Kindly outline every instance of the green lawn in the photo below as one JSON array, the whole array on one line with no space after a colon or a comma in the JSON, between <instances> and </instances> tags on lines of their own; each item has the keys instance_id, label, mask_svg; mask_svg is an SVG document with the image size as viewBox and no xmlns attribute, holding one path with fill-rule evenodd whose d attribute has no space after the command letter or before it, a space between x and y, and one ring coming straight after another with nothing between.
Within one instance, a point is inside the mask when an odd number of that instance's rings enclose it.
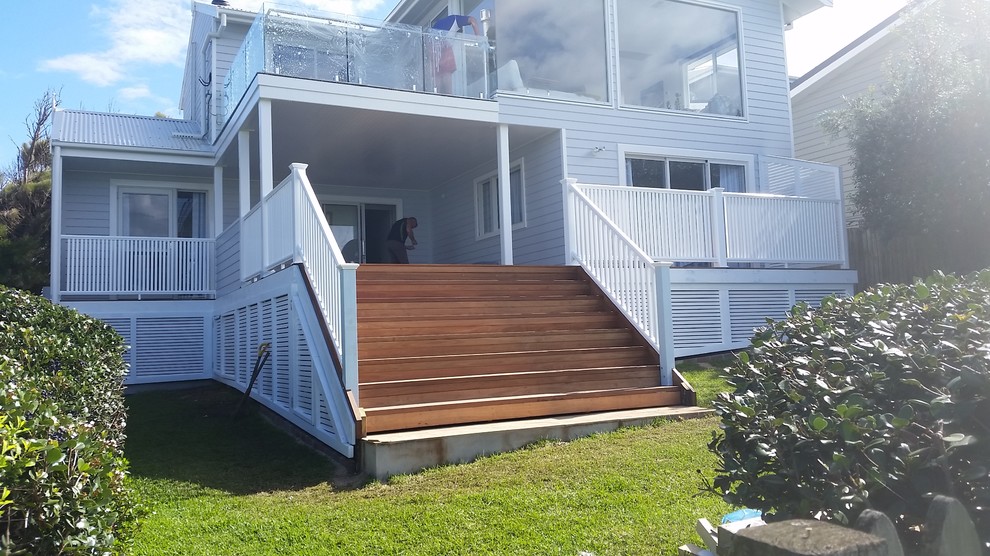
<instances>
[{"instance_id":1,"label":"green lawn","mask_svg":"<svg viewBox=\"0 0 990 556\"><path fill-rule=\"evenodd\" d=\"M693 523L702 516L714 520L731 509L716 496L698 496L701 470L710 476L714 460L704 447L716 426L715 419L663 423L564 443L546 442L521 451L489 457L470 464L440 468L382 483L363 483L334 462L302 445L253 414L235 420L230 415L238 398L220 386L192 390L155 392L129 396L128 452L137 495L148 511L134 546L134 554L579 554L676 554L676 546L694 540ZM689 371L687 377L693 384L698 371Z\"/></svg>"}]
</instances>

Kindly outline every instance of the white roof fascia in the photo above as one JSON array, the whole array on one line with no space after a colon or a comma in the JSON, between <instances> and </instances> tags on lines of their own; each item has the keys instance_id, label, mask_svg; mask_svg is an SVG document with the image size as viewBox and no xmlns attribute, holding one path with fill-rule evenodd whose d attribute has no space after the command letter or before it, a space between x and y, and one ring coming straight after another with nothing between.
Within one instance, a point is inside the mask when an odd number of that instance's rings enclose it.
<instances>
[{"instance_id":1,"label":"white roof fascia","mask_svg":"<svg viewBox=\"0 0 990 556\"><path fill-rule=\"evenodd\" d=\"M796 87L791 92L791 98L795 98L810 87L858 56L889 35L893 30L904 22L904 18L899 18L886 27L880 30L871 37L825 67L820 70L814 75Z\"/></svg>"},{"instance_id":2,"label":"white roof fascia","mask_svg":"<svg viewBox=\"0 0 990 556\"><path fill-rule=\"evenodd\" d=\"M95 158L107 158L107 153L113 153L114 160L123 160L143 162L154 162L209 166L215 164L215 154L211 152L191 152L179 153L167 150L144 148L125 148L114 146L58 142L53 142L53 146L62 146L62 157Z\"/></svg>"}]
</instances>

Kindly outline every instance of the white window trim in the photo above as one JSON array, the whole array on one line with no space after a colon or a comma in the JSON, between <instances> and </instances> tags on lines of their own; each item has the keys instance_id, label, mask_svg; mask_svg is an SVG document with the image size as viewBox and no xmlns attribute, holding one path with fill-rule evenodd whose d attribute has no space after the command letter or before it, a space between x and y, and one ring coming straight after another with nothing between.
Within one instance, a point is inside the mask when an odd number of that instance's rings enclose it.
<instances>
[{"instance_id":1,"label":"white window trim","mask_svg":"<svg viewBox=\"0 0 990 556\"><path fill-rule=\"evenodd\" d=\"M755 175L756 159L755 155L710 151L705 151L676 148L666 148L620 144L617 149L618 159L619 185L624 186L632 186L628 183L626 169L626 159L630 157L635 158L680 160L689 162L702 161L719 164L720 163L741 165L745 167L746 193L758 192L760 188Z\"/></svg>"},{"instance_id":2,"label":"white window trim","mask_svg":"<svg viewBox=\"0 0 990 556\"><path fill-rule=\"evenodd\" d=\"M690 111L648 107L632 104L622 104L622 73L620 56L621 48L621 37L618 26L619 0L607 0L613 8L611 30L614 36L615 55L614 65L615 71L609 74L615 81L615 105L621 110L625 110L717 119L722 120L749 121L749 115L747 79L746 67L745 36L743 32L743 16L742 9L738 6L734 6L715 1L697 0L672 0L680 3L730 11L736 14L737 28L740 83L742 116L713 114Z\"/></svg>"},{"instance_id":3,"label":"white window trim","mask_svg":"<svg viewBox=\"0 0 990 556\"><path fill-rule=\"evenodd\" d=\"M501 222L496 213L492 214L495 226L493 231L486 233L482 230L481 207L480 203L481 197L481 184L486 181L498 178L498 171L494 171L476 178L473 183L474 193L474 210L476 226L476 240L481 240L501 235ZM512 224L513 231L527 227L526 189L525 158L520 158L510 163L510 174L518 169L520 176L521 207L522 218L521 222ZM497 211L498 201L497 197L493 206ZM496 193L500 190L496 185Z\"/></svg>"},{"instance_id":4,"label":"white window trim","mask_svg":"<svg viewBox=\"0 0 990 556\"><path fill-rule=\"evenodd\" d=\"M120 223L120 212L121 208L120 197L121 192L146 193L165 193L169 195L170 208L169 237L175 239L176 229L176 223L172 217L177 193L179 191L206 192L206 219L207 223L206 238L214 238L216 226L213 218L214 214L215 193L212 184L177 182L144 181L124 180L110 180L110 199L109 236L121 236Z\"/></svg>"}]
</instances>

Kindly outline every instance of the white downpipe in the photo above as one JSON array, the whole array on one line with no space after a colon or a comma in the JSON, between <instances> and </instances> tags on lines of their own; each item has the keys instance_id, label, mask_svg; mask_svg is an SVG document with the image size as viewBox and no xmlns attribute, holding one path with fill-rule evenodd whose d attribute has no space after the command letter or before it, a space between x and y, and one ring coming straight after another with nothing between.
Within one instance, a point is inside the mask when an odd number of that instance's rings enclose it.
<instances>
[{"instance_id":1,"label":"white downpipe","mask_svg":"<svg viewBox=\"0 0 990 556\"><path fill-rule=\"evenodd\" d=\"M50 293L53 303L59 303L61 290L61 238L62 216L62 189L63 185L61 147L56 145L53 149L52 172L51 214L50 283Z\"/></svg>"},{"instance_id":2,"label":"white downpipe","mask_svg":"<svg viewBox=\"0 0 990 556\"><path fill-rule=\"evenodd\" d=\"M508 129L507 124L498 124L498 144L497 148L498 168L498 180L500 211L501 243L501 265L513 265L513 238L511 205L510 159Z\"/></svg>"}]
</instances>

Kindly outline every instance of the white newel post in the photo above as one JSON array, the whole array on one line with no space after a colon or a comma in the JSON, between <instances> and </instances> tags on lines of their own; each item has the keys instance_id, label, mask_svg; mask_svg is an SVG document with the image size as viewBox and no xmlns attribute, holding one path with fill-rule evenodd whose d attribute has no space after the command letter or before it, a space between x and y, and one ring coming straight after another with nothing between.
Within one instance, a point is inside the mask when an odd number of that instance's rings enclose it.
<instances>
[{"instance_id":1,"label":"white newel post","mask_svg":"<svg viewBox=\"0 0 990 556\"><path fill-rule=\"evenodd\" d=\"M719 187L711 189L711 220L713 246L717 267L727 267L727 246L724 193L724 189Z\"/></svg>"},{"instance_id":2,"label":"white newel post","mask_svg":"<svg viewBox=\"0 0 990 556\"><path fill-rule=\"evenodd\" d=\"M565 251L565 259L564 264L569 265L576 264L572 249L576 242L575 237L575 231L573 225L573 190L576 186L577 182L576 178L566 178L561 181L562 185L562 196L564 205L563 210L564 241Z\"/></svg>"},{"instance_id":3,"label":"white newel post","mask_svg":"<svg viewBox=\"0 0 990 556\"><path fill-rule=\"evenodd\" d=\"M675 358L672 313L671 279L670 274L672 262L656 262L654 265L656 276L657 332L658 347L660 355L661 386L673 386L673 372L675 364Z\"/></svg>"},{"instance_id":4,"label":"white newel post","mask_svg":"<svg viewBox=\"0 0 990 556\"><path fill-rule=\"evenodd\" d=\"M356 271L359 265L354 263L346 263L341 265L341 281L342 325L341 338L343 357L344 388L351 391L355 399L356 403L360 404L358 384L358 336L356 290Z\"/></svg>"},{"instance_id":5,"label":"white newel post","mask_svg":"<svg viewBox=\"0 0 990 556\"><path fill-rule=\"evenodd\" d=\"M292 178L292 197L293 225L293 263L303 263L302 252L302 220L297 216L303 213L302 208L305 197L302 188L303 178L308 165L303 163L291 163L289 167Z\"/></svg>"}]
</instances>

